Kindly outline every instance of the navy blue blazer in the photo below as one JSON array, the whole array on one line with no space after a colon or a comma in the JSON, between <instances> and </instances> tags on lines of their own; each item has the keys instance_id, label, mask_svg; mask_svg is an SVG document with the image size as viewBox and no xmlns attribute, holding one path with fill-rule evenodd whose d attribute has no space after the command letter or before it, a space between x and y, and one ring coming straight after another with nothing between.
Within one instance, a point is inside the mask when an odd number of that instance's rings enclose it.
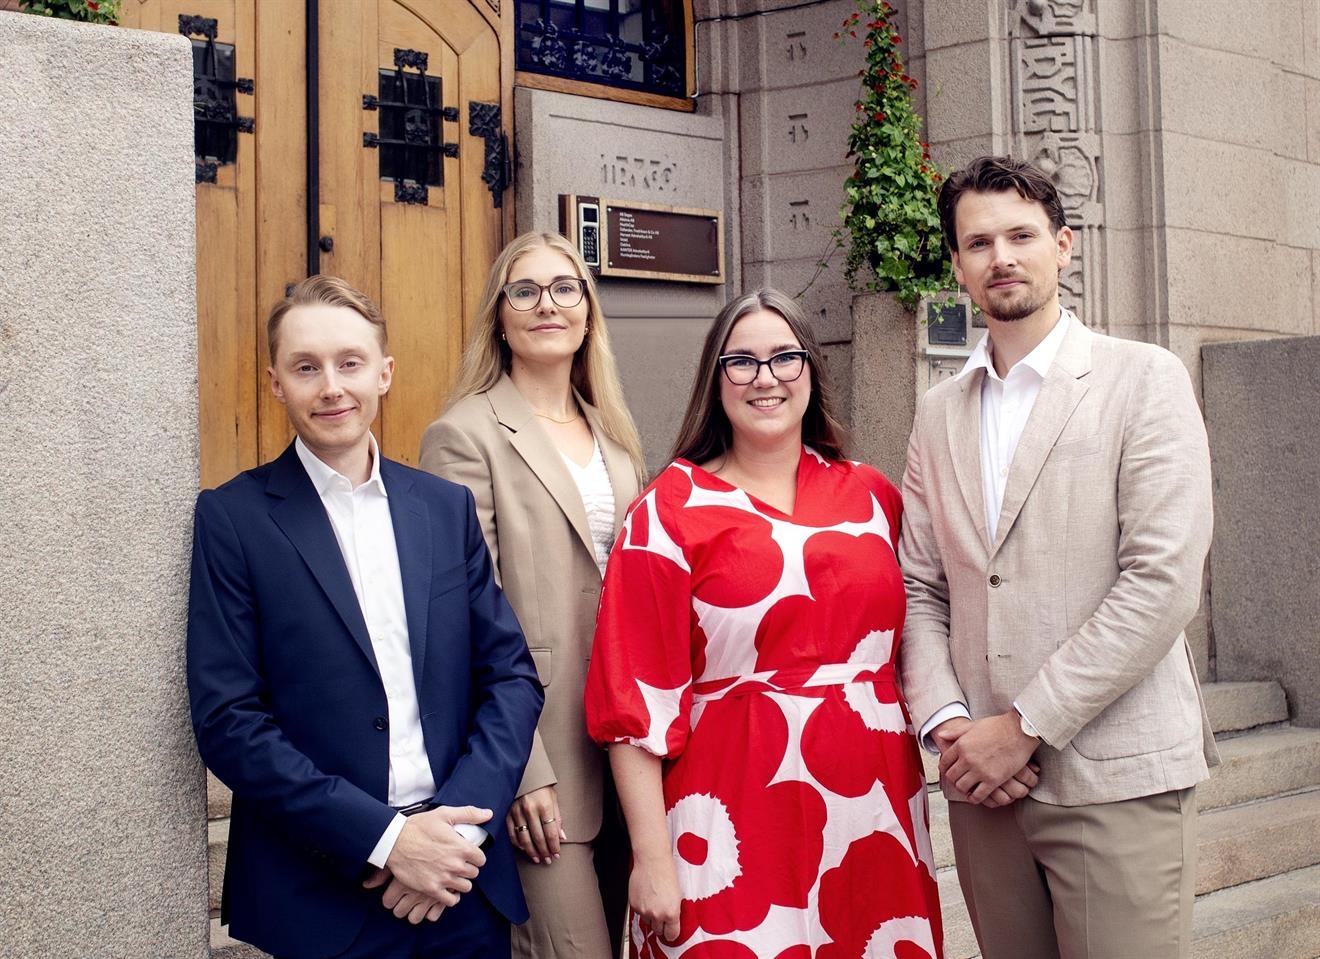
<instances>
[{"instance_id":1,"label":"navy blue blazer","mask_svg":"<svg viewBox=\"0 0 1320 959\"><path fill-rule=\"evenodd\" d=\"M381 909L380 892L361 889L368 856L395 814L388 804L388 709L367 629L328 516L292 444L279 458L200 495L196 506L188 632L188 677L194 729L203 760L234 793L221 917L233 936L276 954L316 959L344 950L359 930L369 909ZM422 726L439 804L489 807L494 815L485 826L494 838L475 886L513 923L528 917L504 823L529 754L543 696L521 629L498 587L468 489L382 458L381 468L396 538Z\"/></svg>"}]
</instances>

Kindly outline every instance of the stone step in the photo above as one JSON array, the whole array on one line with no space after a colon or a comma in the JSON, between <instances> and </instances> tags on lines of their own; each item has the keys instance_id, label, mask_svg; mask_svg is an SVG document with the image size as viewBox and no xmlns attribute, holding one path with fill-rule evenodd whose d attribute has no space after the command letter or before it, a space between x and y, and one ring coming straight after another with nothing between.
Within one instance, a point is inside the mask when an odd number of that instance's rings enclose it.
<instances>
[{"instance_id":1,"label":"stone step","mask_svg":"<svg viewBox=\"0 0 1320 959\"><path fill-rule=\"evenodd\" d=\"M210 932L210 959L269 959L268 955L255 947L235 940L228 936L218 918L211 919Z\"/></svg>"},{"instance_id":2,"label":"stone step","mask_svg":"<svg viewBox=\"0 0 1320 959\"><path fill-rule=\"evenodd\" d=\"M1280 684L1273 681L1219 682L1203 684L1202 690L1212 729L1218 734L1248 729L1256 726L1287 721L1288 715L1285 693Z\"/></svg>"},{"instance_id":3,"label":"stone step","mask_svg":"<svg viewBox=\"0 0 1320 959\"><path fill-rule=\"evenodd\" d=\"M1194 959L1318 959L1320 955L1320 863L1241 883L1198 896L1194 913ZM979 952L954 869L946 868L937 871L945 933L945 959L979 959ZM1209 868L1222 876L1235 869L1240 875L1253 872L1251 859L1235 866L1226 859L1227 848L1219 849L1220 832L1235 828L1253 829L1250 824L1232 823L1226 818L1212 830L1202 830L1199 877ZM1296 802L1291 808L1276 806L1258 813L1262 821L1276 815L1288 821L1280 830L1310 831L1312 844L1317 831L1315 823L1299 823ZM1259 860L1288 857L1280 852L1287 844L1262 847ZM1271 841L1257 833L1254 842ZM1269 871L1269 867L1256 864L1255 869ZM1319 795L1310 795L1312 803L1320 799Z\"/></svg>"},{"instance_id":4,"label":"stone step","mask_svg":"<svg viewBox=\"0 0 1320 959\"><path fill-rule=\"evenodd\" d=\"M1201 808L1198 824L1198 893L1259 878L1273 873L1252 870L1268 869L1272 862L1274 873L1320 862L1320 789L1312 788L1299 793L1272 798L1256 798L1247 804ZM949 826L948 803L936 789L929 793L931 839L937 870L954 866L954 856ZM1309 787L1320 786L1320 776L1313 776L1302 784ZM1208 783L1198 787L1198 804L1203 791Z\"/></svg>"},{"instance_id":5,"label":"stone step","mask_svg":"<svg viewBox=\"0 0 1320 959\"><path fill-rule=\"evenodd\" d=\"M208 769L206 773L207 783L207 805L208 819L216 819L230 816L232 795L229 789Z\"/></svg>"},{"instance_id":6,"label":"stone step","mask_svg":"<svg viewBox=\"0 0 1320 959\"><path fill-rule=\"evenodd\" d=\"M207 856L209 908L213 914L217 914L220 906L229 832L229 819L208 821L208 849Z\"/></svg>"},{"instance_id":7,"label":"stone step","mask_svg":"<svg viewBox=\"0 0 1320 959\"><path fill-rule=\"evenodd\" d=\"M1320 955L1320 864L1228 888L1197 898L1194 909L1194 959L1317 959ZM944 870L938 876L943 911L945 959L979 959L980 954L953 870Z\"/></svg>"},{"instance_id":8,"label":"stone step","mask_svg":"<svg viewBox=\"0 0 1320 959\"><path fill-rule=\"evenodd\" d=\"M1222 763L1212 771L1211 778L1198 786L1197 796L1200 809L1208 810L1320 785L1320 729L1282 727L1257 730L1217 742Z\"/></svg>"},{"instance_id":9,"label":"stone step","mask_svg":"<svg viewBox=\"0 0 1320 959\"><path fill-rule=\"evenodd\" d=\"M1315 959L1320 956L1320 866L1313 866L1230 888L1198 898L1194 917L1195 959Z\"/></svg>"},{"instance_id":10,"label":"stone step","mask_svg":"<svg viewBox=\"0 0 1320 959\"><path fill-rule=\"evenodd\" d=\"M1197 894L1203 894L1311 866L1320 863L1320 788L1304 792L1210 811L1198 817L1198 851Z\"/></svg>"}]
</instances>

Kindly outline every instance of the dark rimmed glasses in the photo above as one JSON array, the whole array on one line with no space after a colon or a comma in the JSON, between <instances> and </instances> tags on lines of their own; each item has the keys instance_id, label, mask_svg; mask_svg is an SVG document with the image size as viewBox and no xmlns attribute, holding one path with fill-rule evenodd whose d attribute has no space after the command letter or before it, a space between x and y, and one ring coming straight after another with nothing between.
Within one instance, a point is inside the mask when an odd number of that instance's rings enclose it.
<instances>
[{"instance_id":1,"label":"dark rimmed glasses","mask_svg":"<svg viewBox=\"0 0 1320 959\"><path fill-rule=\"evenodd\" d=\"M717 362L732 385L749 385L756 379L762 366L767 367L775 380L782 383L792 382L800 378L806 366L809 356L808 351L800 349L781 351L764 360L745 354L728 354L719 356Z\"/></svg>"},{"instance_id":2,"label":"dark rimmed glasses","mask_svg":"<svg viewBox=\"0 0 1320 959\"><path fill-rule=\"evenodd\" d=\"M530 311L539 304L543 292L548 292L554 304L563 309L575 307L582 301L585 291L585 280L575 277L557 277L545 286L529 280L516 281L505 285L501 290L512 308L519 311Z\"/></svg>"}]
</instances>

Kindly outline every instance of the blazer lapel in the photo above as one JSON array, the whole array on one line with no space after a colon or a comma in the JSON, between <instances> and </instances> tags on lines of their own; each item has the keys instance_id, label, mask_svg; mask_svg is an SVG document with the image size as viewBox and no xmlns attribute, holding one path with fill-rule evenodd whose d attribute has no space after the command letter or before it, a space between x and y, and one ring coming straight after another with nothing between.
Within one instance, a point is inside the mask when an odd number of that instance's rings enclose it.
<instances>
[{"instance_id":1,"label":"blazer lapel","mask_svg":"<svg viewBox=\"0 0 1320 959\"><path fill-rule=\"evenodd\" d=\"M989 543L981 466L980 440L981 436L981 392L984 370L977 370L960 379L960 393L951 399L947 415L949 445L956 479L966 507L983 544L989 549Z\"/></svg>"},{"instance_id":2,"label":"blazer lapel","mask_svg":"<svg viewBox=\"0 0 1320 959\"><path fill-rule=\"evenodd\" d=\"M420 683L427 646L429 603L429 591L433 573L431 522L427 503L415 490L412 478L392 461L382 458L381 475L386 488L402 582L413 670L416 682Z\"/></svg>"},{"instance_id":3,"label":"blazer lapel","mask_svg":"<svg viewBox=\"0 0 1320 959\"><path fill-rule=\"evenodd\" d=\"M1088 389L1083 378L1091 369L1091 334L1078 320L1074 319L1045 378L1016 448L1006 484L992 555L1001 546L1019 514L1061 432Z\"/></svg>"},{"instance_id":4,"label":"blazer lapel","mask_svg":"<svg viewBox=\"0 0 1320 959\"><path fill-rule=\"evenodd\" d=\"M561 455L546 433L535 424L533 411L506 374L487 394L496 418L509 432L509 442L550 494L575 530L590 555L595 555L587 518L579 489L561 459Z\"/></svg>"},{"instance_id":5,"label":"blazer lapel","mask_svg":"<svg viewBox=\"0 0 1320 959\"><path fill-rule=\"evenodd\" d=\"M271 517L292 543L373 668L379 672L364 618L337 540L323 505L294 448L292 443L274 464L266 492L280 500L271 510Z\"/></svg>"},{"instance_id":6,"label":"blazer lapel","mask_svg":"<svg viewBox=\"0 0 1320 959\"><path fill-rule=\"evenodd\" d=\"M621 528L627 509L638 492L636 472L626 451L606 435L601 425L598 410L579 396L578 400L590 425L602 455L614 494L614 530Z\"/></svg>"}]
</instances>

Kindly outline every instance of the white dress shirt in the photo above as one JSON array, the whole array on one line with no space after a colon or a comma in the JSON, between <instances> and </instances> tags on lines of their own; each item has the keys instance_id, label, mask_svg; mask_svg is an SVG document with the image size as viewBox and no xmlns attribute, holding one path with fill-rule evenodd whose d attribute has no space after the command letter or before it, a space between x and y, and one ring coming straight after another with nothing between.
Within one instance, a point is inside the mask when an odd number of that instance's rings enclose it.
<instances>
[{"instance_id":1,"label":"white dress shirt","mask_svg":"<svg viewBox=\"0 0 1320 959\"><path fill-rule=\"evenodd\" d=\"M1071 324L1078 321L1068 310L1062 308L1060 318L1037 346L1000 377L994 368L991 337L987 336L980 340L956 378L961 379L980 369L985 371L981 386L980 459L988 540L994 543L1007 480L1016 449L1046 375L1056 356ZM938 752L928 734L945 720L958 717L971 718L965 703L953 702L936 711L920 730L920 741L928 751ZM1035 730L1028 718L1024 716L1030 729Z\"/></svg>"},{"instance_id":2,"label":"white dress shirt","mask_svg":"<svg viewBox=\"0 0 1320 959\"><path fill-rule=\"evenodd\" d=\"M326 510L364 618L387 700L389 746L388 803L398 808L431 799L437 791L425 745L412 666L401 573L387 491L380 474L380 453L374 437L369 434L372 466L370 478L355 489L349 479L318 459L298 437L294 448ZM407 819L397 814L367 859L372 865L383 867ZM464 836L480 844L486 832L475 827L476 832Z\"/></svg>"}]
</instances>

